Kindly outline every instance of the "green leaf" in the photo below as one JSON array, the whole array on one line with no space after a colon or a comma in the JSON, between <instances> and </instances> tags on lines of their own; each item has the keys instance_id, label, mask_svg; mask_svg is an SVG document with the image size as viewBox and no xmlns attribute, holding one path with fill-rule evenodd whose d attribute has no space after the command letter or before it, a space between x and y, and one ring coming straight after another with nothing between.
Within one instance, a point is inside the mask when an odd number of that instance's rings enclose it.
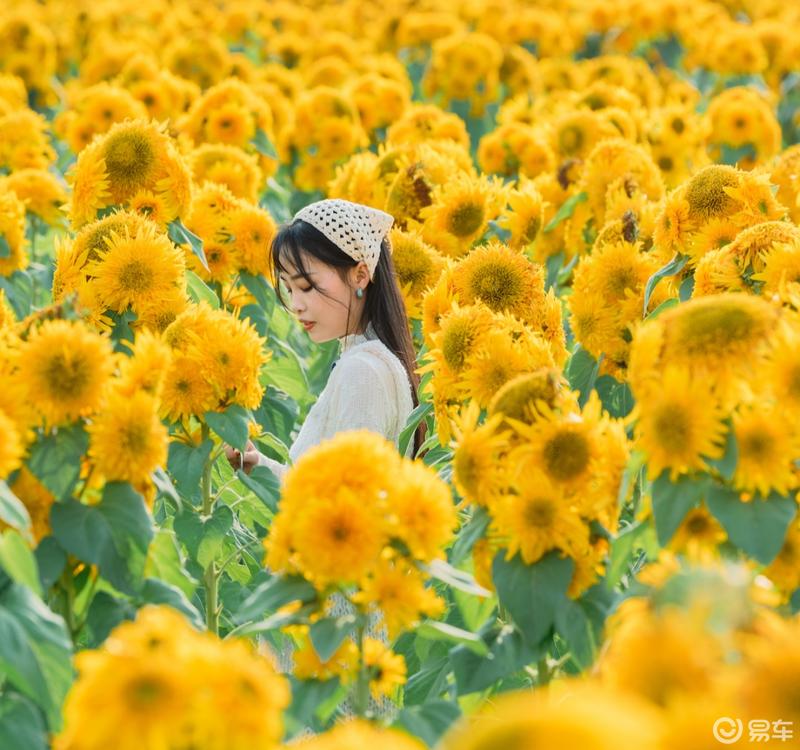
<instances>
[{"instance_id":1,"label":"green leaf","mask_svg":"<svg viewBox=\"0 0 800 750\"><path fill-rule=\"evenodd\" d=\"M245 449L249 434L249 422L252 416L248 410L234 403L222 412L208 411L204 416L205 420L211 429L229 445L241 451Z\"/></svg>"},{"instance_id":2,"label":"green leaf","mask_svg":"<svg viewBox=\"0 0 800 750\"><path fill-rule=\"evenodd\" d=\"M11 248L5 236L0 235L0 259L6 259L11 257Z\"/></svg>"},{"instance_id":3,"label":"green leaf","mask_svg":"<svg viewBox=\"0 0 800 750\"><path fill-rule=\"evenodd\" d=\"M555 617L555 629L568 644L572 661L581 672L590 666L595 659L596 651L596 644L591 622L578 602L565 598L557 609Z\"/></svg>"},{"instance_id":4,"label":"green leaf","mask_svg":"<svg viewBox=\"0 0 800 750\"><path fill-rule=\"evenodd\" d=\"M644 296L642 317L647 317L650 299L656 286L662 279L679 274L686 265L688 261L688 257L677 253L674 258L651 276L646 283Z\"/></svg>"},{"instance_id":5,"label":"green leaf","mask_svg":"<svg viewBox=\"0 0 800 750\"><path fill-rule=\"evenodd\" d=\"M499 680L519 670L536 659L538 655L538 649L531 646L518 630L511 625L492 625L482 636L489 649L489 657L481 657L462 645L452 648L449 655L456 683L457 694L460 696L484 690Z\"/></svg>"},{"instance_id":6,"label":"green leaf","mask_svg":"<svg viewBox=\"0 0 800 750\"><path fill-rule=\"evenodd\" d=\"M186 269L187 288L189 295L195 302L199 303L203 301L210 305L214 309L219 309L220 305L219 299L216 293L195 273L189 269Z\"/></svg>"},{"instance_id":7,"label":"green leaf","mask_svg":"<svg viewBox=\"0 0 800 750\"><path fill-rule=\"evenodd\" d=\"M21 694L5 691L0 693L0 747L10 750L48 750L47 732L41 713L33 702Z\"/></svg>"},{"instance_id":8,"label":"green leaf","mask_svg":"<svg viewBox=\"0 0 800 750\"><path fill-rule=\"evenodd\" d=\"M275 610L291 602L298 601L306 603L316 600L317 593L313 585L300 576L279 576L275 575L259 585L247 598L233 617L235 623L243 623Z\"/></svg>"},{"instance_id":9,"label":"green leaf","mask_svg":"<svg viewBox=\"0 0 800 750\"><path fill-rule=\"evenodd\" d=\"M203 628L204 624L203 618L198 611L190 602L180 589L164 581L152 577L145 580L140 599L141 604L166 604L184 614L193 626L198 630Z\"/></svg>"},{"instance_id":10,"label":"green leaf","mask_svg":"<svg viewBox=\"0 0 800 750\"><path fill-rule=\"evenodd\" d=\"M344 641L355 630L359 623L359 618L352 613L338 617L325 617L312 624L309 630L310 639L314 649L322 662L326 662L333 656Z\"/></svg>"},{"instance_id":11,"label":"green leaf","mask_svg":"<svg viewBox=\"0 0 800 750\"><path fill-rule=\"evenodd\" d=\"M455 568L448 563L442 560L433 560L430 564L420 566L432 577L450 585L457 589L480 596L491 596L491 592L479 585L471 574Z\"/></svg>"},{"instance_id":12,"label":"green leaf","mask_svg":"<svg viewBox=\"0 0 800 750\"><path fill-rule=\"evenodd\" d=\"M47 536L40 541L35 551L35 555L39 572L42 590L47 590L52 586L62 573L67 561L67 556L65 552L53 536Z\"/></svg>"},{"instance_id":13,"label":"green leaf","mask_svg":"<svg viewBox=\"0 0 800 750\"><path fill-rule=\"evenodd\" d=\"M581 406L585 404L596 382L600 367L600 362L578 344L572 354L566 368L566 374L571 388L580 392L580 397L579 401Z\"/></svg>"},{"instance_id":14,"label":"green leaf","mask_svg":"<svg viewBox=\"0 0 800 750\"><path fill-rule=\"evenodd\" d=\"M226 538L232 527L234 518L231 509L223 503L218 503L214 508L211 515L203 517L193 509L185 507L174 519L173 526L179 541L184 544L190 557L204 567L221 555Z\"/></svg>"},{"instance_id":15,"label":"green leaf","mask_svg":"<svg viewBox=\"0 0 800 750\"><path fill-rule=\"evenodd\" d=\"M549 633L554 623L557 610L563 601L574 571L574 561L568 557L560 557L557 551L549 552L533 565L525 564L518 553L510 560L505 560L505 550L500 550L495 557L493 564L493 577L499 600L506 608L528 643L535 647Z\"/></svg>"},{"instance_id":16,"label":"green leaf","mask_svg":"<svg viewBox=\"0 0 800 750\"><path fill-rule=\"evenodd\" d=\"M278 155L274 146L263 129L257 128L254 139L250 142L260 154L273 159L278 159Z\"/></svg>"},{"instance_id":17,"label":"green leaf","mask_svg":"<svg viewBox=\"0 0 800 750\"><path fill-rule=\"evenodd\" d=\"M547 223L542 231L547 234L552 231L563 221L571 217L573 214L577 205L587 200L589 194L585 192L581 192L571 196L561 205L556 213L551 220Z\"/></svg>"},{"instance_id":18,"label":"green leaf","mask_svg":"<svg viewBox=\"0 0 800 750\"><path fill-rule=\"evenodd\" d=\"M274 302L274 292L264 277L250 274L245 271L239 271L239 280L256 300L259 306L266 311L271 312Z\"/></svg>"},{"instance_id":19,"label":"green leaf","mask_svg":"<svg viewBox=\"0 0 800 750\"><path fill-rule=\"evenodd\" d=\"M709 490L710 486L710 479L706 476L698 477L680 477L675 483L670 480L669 471L665 470L653 483L651 491L653 504L653 512L658 541L662 547L666 546L672 538L684 519L689 510L697 506Z\"/></svg>"},{"instance_id":20,"label":"green leaf","mask_svg":"<svg viewBox=\"0 0 800 750\"><path fill-rule=\"evenodd\" d=\"M434 700L422 705L412 706L403 708L398 715L393 726L403 729L410 734L419 738L430 747L434 747L442 736L461 715L461 711L458 704L443 700Z\"/></svg>"},{"instance_id":21,"label":"green leaf","mask_svg":"<svg viewBox=\"0 0 800 750\"><path fill-rule=\"evenodd\" d=\"M14 494L5 481L0 480L0 520L9 526L28 535L31 527L31 519L26 507Z\"/></svg>"},{"instance_id":22,"label":"green leaf","mask_svg":"<svg viewBox=\"0 0 800 750\"><path fill-rule=\"evenodd\" d=\"M728 427L724 453L719 459L707 459L707 463L718 470L721 476L726 480L731 480L735 472L738 460L738 447L734 428L731 420L727 418L726 422Z\"/></svg>"},{"instance_id":23,"label":"green leaf","mask_svg":"<svg viewBox=\"0 0 800 750\"><path fill-rule=\"evenodd\" d=\"M168 237L175 243L179 245L187 244L193 253L200 261L204 268L208 270L209 268L203 248L203 243L201 239L184 226L180 219L176 219L168 224Z\"/></svg>"},{"instance_id":24,"label":"green leaf","mask_svg":"<svg viewBox=\"0 0 800 750\"><path fill-rule=\"evenodd\" d=\"M421 403L415 407L407 419L404 427L400 434L398 447L401 455L406 456L409 446L413 440L415 432L420 423L433 411L433 405L431 401Z\"/></svg>"},{"instance_id":25,"label":"green leaf","mask_svg":"<svg viewBox=\"0 0 800 750\"><path fill-rule=\"evenodd\" d=\"M488 656L489 648L480 636L475 633L456 627L446 623L433 620L427 620L420 624L416 630L418 636L429 640L442 641L463 645L474 653L480 656Z\"/></svg>"},{"instance_id":26,"label":"green leaf","mask_svg":"<svg viewBox=\"0 0 800 750\"><path fill-rule=\"evenodd\" d=\"M209 458L213 449L213 440L207 439L198 446L191 446L181 442L174 441L169 444L167 468L170 475L176 482L178 491L181 496L193 501L200 499L200 485L204 467L206 462Z\"/></svg>"},{"instance_id":27,"label":"green leaf","mask_svg":"<svg viewBox=\"0 0 800 750\"><path fill-rule=\"evenodd\" d=\"M39 596L42 596L36 558L22 537L17 531L10 529L0 535L0 565L11 579L26 586Z\"/></svg>"},{"instance_id":28,"label":"green leaf","mask_svg":"<svg viewBox=\"0 0 800 750\"><path fill-rule=\"evenodd\" d=\"M619 582L623 574L627 571L632 555L635 550L649 546L645 538L651 534L655 544L655 533L652 525L644 522L636 522L619 533L612 543L610 560L605 579L605 586L612 588Z\"/></svg>"},{"instance_id":29,"label":"green leaf","mask_svg":"<svg viewBox=\"0 0 800 750\"><path fill-rule=\"evenodd\" d=\"M271 343L282 355L274 357L263 371L260 381L263 385L272 385L284 392L298 403L305 403L309 401L309 391L306 376L297 354L281 347L277 340L273 338Z\"/></svg>"},{"instance_id":30,"label":"green leaf","mask_svg":"<svg viewBox=\"0 0 800 750\"><path fill-rule=\"evenodd\" d=\"M292 720L296 723L298 732L305 730L311 725L313 717L319 715L323 706L341 687L338 678L323 681L317 680L298 680L294 677L290 677L292 696L287 718Z\"/></svg>"},{"instance_id":31,"label":"green leaf","mask_svg":"<svg viewBox=\"0 0 800 750\"><path fill-rule=\"evenodd\" d=\"M265 432L258 438L258 442L274 450L279 456L281 461L288 464L291 461L290 456L289 449L283 441L276 435L270 432Z\"/></svg>"},{"instance_id":32,"label":"green leaf","mask_svg":"<svg viewBox=\"0 0 800 750\"><path fill-rule=\"evenodd\" d=\"M63 549L85 562L98 565L101 573L113 586L124 593L133 594L141 588L148 546L153 536L152 520L141 495L126 483L112 482L105 485L101 502L95 505L84 505L72 499L55 505L51 508L51 523L53 534Z\"/></svg>"},{"instance_id":33,"label":"green leaf","mask_svg":"<svg viewBox=\"0 0 800 750\"><path fill-rule=\"evenodd\" d=\"M725 529L731 542L763 564L768 565L777 555L783 545L788 527L797 514L797 502L792 498L772 494L766 499L761 499L758 495L748 502L741 501L738 493L731 489L714 483L709 490L706 501L709 510Z\"/></svg>"},{"instance_id":34,"label":"green leaf","mask_svg":"<svg viewBox=\"0 0 800 750\"><path fill-rule=\"evenodd\" d=\"M256 622L248 622L237 627L228 634L225 638L247 636L271 632L285 627L291 625L301 623L307 623L309 616L317 611L317 603L304 606L293 612L278 612L263 620Z\"/></svg>"},{"instance_id":35,"label":"green leaf","mask_svg":"<svg viewBox=\"0 0 800 750\"><path fill-rule=\"evenodd\" d=\"M45 712L50 730L58 730L61 725L61 705L73 678L71 659L71 644L63 620L53 612L25 586L13 583L0 593L0 674L4 675L9 683L39 706Z\"/></svg>"},{"instance_id":36,"label":"green leaf","mask_svg":"<svg viewBox=\"0 0 800 750\"><path fill-rule=\"evenodd\" d=\"M267 467L257 466L251 470L250 476L241 470L237 470L236 475L241 482L273 513L277 513L280 494L280 483L273 473Z\"/></svg>"},{"instance_id":37,"label":"green leaf","mask_svg":"<svg viewBox=\"0 0 800 750\"><path fill-rule=\"evenodd\" d=\"M458 565L470 554L475 544L485 533L491 520L487 511L483 508L476 505L468 522L461 526L458 532L456 540L450 552L450 560L453 565Z\"/></svg>"},{"instance_id":38,"label":"green leaf","mask_svg":"<svg viewBox=\"0 0 800 750\"><path fill-rule=\"evenodd\" d=\"M651 312L646 317L647 320L652 320L657 318L664 312L680 304L679 300L675 298L668 298L661 303Z\"/></svg>"},{"instance_id":39,"label":"green leaf","mask_svg":"<svg viewBox=\"0 0 800 750\"><path fill-rule=\"evenodd\" d=\"M92 600L87 617L87 624L91 633L90 645L97 648L104 642L112 630L124 621L133 620L136 615L136 608L130 601L115 597L106 591L99 591Z\"/></svg>"},{"instance_id":40,"label":"green leaf","mask_svg":"<svg viewBox=\"0 0 800 750\"><path fill-rule=\"evenodd\" d=\"M88 436L80 424L69 427L57 428L53 434L39 437L31 450L28 466L34 475L60 500L68 496L78 480L82 458L88 447Z\"/></svg>"},{"instance_id":41,"label":"green leaf","mask_svg":"<svg viewBox=\"0 0 800 750\"><path fill-rule=\"evenodd\" d=\"M155 536L149 547L144 574L147 577L157 578L181 590L185 596L189 597L193 596L198 582L184 569L175 533L172 529L161 527L157 531Z\"/></svg>"},{"instance_id":42,"label":"green leaf","mask_svg":"<svg viewBox=\"0 0 800 750\"><path fill-rule=\"evenodd\" d=\"M13 309L15 316L20 320L25 317L30 313L33 302L33 293L34 289L32 276L25 271L16 271L8 277L0 276L0 287L5 292L7 300Z\"/></svg>"},{"instance_id":43,"label":"green leaf","mask_svg":"<svg viewBox=\"0 0 800 750\"><path fill-rule=\"evenodd\" d=\"M624 418L630 413L634 405L634 401L632 393L628 384L619 382L613 377L609 375L602 375L596 379L595 386L604 409L613 417L618 418Z\"/></svg>"}]
</instances>

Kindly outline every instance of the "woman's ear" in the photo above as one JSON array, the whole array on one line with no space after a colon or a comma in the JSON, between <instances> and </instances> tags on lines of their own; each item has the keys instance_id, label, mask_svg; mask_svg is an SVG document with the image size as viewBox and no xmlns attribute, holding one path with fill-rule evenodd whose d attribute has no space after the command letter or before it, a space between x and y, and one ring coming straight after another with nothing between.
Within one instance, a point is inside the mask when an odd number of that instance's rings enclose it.
<instances>
[{"instance_id":1,"label":"woman's ear","mask_svg":"<svg viewBox=\"0 0 800 750\"><path fill-rule=\"evenodd\" d=\"M354 287L359 287L363 289L366 287L369 282L369 271L364 261L359 261L357 265L352 270L352 282Z\"/></svg>"}]
</instances>

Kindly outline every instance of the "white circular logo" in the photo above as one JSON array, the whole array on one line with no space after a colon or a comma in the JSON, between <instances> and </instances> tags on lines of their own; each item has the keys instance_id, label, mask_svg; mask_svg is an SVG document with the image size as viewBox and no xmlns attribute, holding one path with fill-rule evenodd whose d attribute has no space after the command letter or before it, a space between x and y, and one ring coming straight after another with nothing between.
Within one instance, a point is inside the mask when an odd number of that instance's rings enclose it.
<instances>
[{"instance_id":1,"label":"white circular logo","mask_svg":"<svg viewBox=\"0 0 800 750\"><path fill-rule=\"evenodd\" d=\"M713 736L719 742L725 744L732 744L738 741L742 737L743 731L743 723L741 719L734 719L727 717L720 717L715 722L713 726Z\"/></svg>"}]
</instances>

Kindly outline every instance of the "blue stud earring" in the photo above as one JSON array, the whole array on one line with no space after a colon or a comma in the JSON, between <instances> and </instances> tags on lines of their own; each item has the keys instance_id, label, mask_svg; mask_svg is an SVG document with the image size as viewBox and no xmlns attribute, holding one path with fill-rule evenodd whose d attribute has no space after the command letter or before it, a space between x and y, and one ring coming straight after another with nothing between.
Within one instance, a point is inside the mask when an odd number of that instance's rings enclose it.
<instances>
[{"instance_id":1,"label":"blue stud earring","mask_svg":"<svg viewBox=\"0 0 800 750\"><path fill-rule=\"evenodd\" d=\"M359 299L363 298L363 289L359 288L357 288L355 293L357 298Z\"/></svg>"}]
</instances>

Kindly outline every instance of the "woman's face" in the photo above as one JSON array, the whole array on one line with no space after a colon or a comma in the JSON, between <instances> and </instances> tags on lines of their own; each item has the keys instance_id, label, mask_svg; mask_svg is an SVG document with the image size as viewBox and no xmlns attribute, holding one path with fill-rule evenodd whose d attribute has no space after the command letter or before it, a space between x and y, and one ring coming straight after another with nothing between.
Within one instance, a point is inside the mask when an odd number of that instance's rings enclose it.
<instances>
[{"instance_id":1,"label":"woman's face","mask_svg":"<svg viewBox=\"0 0 800 750\"><path fill-rule=\"evenodd\" d=\"M280 282L283 286L283 295L291 312L296 316L314 342L320 344L351 333L359 332L358 327L366 297L366 284L369 278L366 267L363 261L349 270L344 281L335 269L304 252L303 261L308 277L313 280L314 286L310 285L293 265L285 262L286 270L280 273ZM360 300L354 295L357 287L364 289L364 296ZM349 309L349 328L348 323L348 305Z\"/></svg>"}]
</instances>

